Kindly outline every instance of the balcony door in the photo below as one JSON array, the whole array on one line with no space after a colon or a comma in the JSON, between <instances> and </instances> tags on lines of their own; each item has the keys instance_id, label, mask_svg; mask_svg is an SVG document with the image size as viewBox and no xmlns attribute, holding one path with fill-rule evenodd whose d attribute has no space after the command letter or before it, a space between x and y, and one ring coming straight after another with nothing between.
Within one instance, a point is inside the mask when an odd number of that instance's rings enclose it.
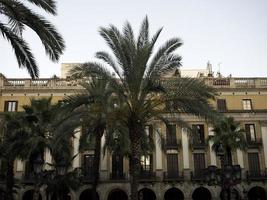
<instances>
[{"instance_id":1,"label":"balcony door","mask_svg":"<svg viewBox=\"0 0 267 200\"><path fill-rule=\"evenodd\" d=\"M205 157L204 153L194 153L193 155L194 165L194 169L195 175L200 176L203 172L203 171L205 168Z\"/></svg>"},{"instance_id":2,"label":"balcony door","mask_svg":"<svg viewBox=\"0 0 267 200\"><path fill-rule=\"evenodd\" d=\"M260 167L259 154L257 153L248 153L248 157L249 171L252 176L255 175L255 176L260 175Z\"/></svg>"},{"instance_id":3,"label":"balcony door","mask_svg":"<svg viewBox=\"0 0 267 200\"><path fill-rule=\"evenodd\" d=\"M178 154L167 154L167 175L170 177L177 177L179 175L178 160Z\"/></svg>"},{"instance_id":4,"label":"balcony door","mask_svg":"<svg viewBox=\"0 0 267 200\"><path fill-rule=\"evenodd\" d=\"M84 166L83 164L84 172L84 176L87 178L92 178L93 176L93 165L94 155L89 154L85 154L87 155L84 155Z\"/></svg>"},{"instance_id":5,"label":"balcony door","mask_svg":"<svg viewBox=\"0 0 267 200\"><path fill-rule=\"evenodd\" d=\"M123 156L117 154L113 154L112 157L112 178L123 178Z\"/></svg>"}]
</instances>

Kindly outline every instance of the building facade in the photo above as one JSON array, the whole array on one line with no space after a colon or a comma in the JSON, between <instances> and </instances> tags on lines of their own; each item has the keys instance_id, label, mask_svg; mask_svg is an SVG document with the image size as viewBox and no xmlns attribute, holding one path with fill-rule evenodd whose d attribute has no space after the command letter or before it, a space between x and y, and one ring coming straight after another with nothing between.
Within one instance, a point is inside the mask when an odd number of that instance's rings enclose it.
<instances>
[{"instance_id":1,"label":"building facade","mask_svg":"<svg viewBox=\"0 0 267 200\"><path fill-rule=\"evenodd\" d=\"M193 200L202 199L220 199L221 187L206 184L202 171L210 165L221 167L219 159L211 148L212 143L207 141L207 137L212 134L213 127L203 119L193 116L186 115L181 117L195 130L196 139L189 133L186 128L179 125L174 115L167 115L171 123L167 130L163 123L156 121L147 128L147 133L152 134L155 141L155 149L152 155L141 157L141 165L143 170L139 182L140 198L152 200L175 199ZM246 151L232 151L233 164L240 165L242 172L242 182L234 186L233 195L235 199L266 199L267 185L267 78L236 78L208 77L205 71L195 76L204 80L206 84L216 88L218 94L212 103L217 110L228 116L234 117L246 131L246 138L249 146ZM22 106L29 103L30 98L52 97L52 102L56 103L65 97L76 93L82 89L75 80L68 80L68 78L57 78L32 80L28 79L8 79L0 75L0 112L13 112L22 110ZM100 169L100 182L97 190L100 200L110 200L115 199L126 200L129 196L129 164L126 158L108 152L101 156ZM88 199L91 191L91 173L94 151L90 150L74 158L73 168L81 168L85 176L83 184L78 190L69 192L65 199L78 200ZM17 160L15 164L15 175L20 181L20 186L16 195L17 199L29 200L33 190L33 182L27 179L27 161ZM78 153L80 131L73 140L73 154ZM159 144L157 131L166 136L164 143L164 148ZM51 163L52 159L48 151L45 156L46 162ZM46 200L45 188L41 188L41 198ZM105 142L104 136L101 141L102 146ZM43 167L48 169L49 165Z\"/></svg>"}]
</instances>

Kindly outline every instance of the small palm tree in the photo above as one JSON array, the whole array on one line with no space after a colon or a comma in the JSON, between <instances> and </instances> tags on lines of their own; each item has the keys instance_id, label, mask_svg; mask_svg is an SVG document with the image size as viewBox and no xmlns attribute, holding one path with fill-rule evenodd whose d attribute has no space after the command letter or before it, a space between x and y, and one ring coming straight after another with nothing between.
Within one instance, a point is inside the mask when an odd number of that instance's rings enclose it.
<instances>
[{"instance_id":1,"label":"small palm tree","mask_svg":"<svg viewBox=\"0 0 267 200\"><path fill-rule=\"evenodd\" d=\"M207 86L201 81L190 78L180 78L179 76L167 81L162 80L163 76L171 73L178 69L181 65L181 56L177 55L174 51L182 45L181 39L177 38L170 39L165 43L153 54L155 44L162 30L161 28L150 39L148 18L146 17L142 23L138 37L135 38L132 27L127 21L122 32L112 25L107 28L101 27L99 32L106 42L113 54L103 51L96 53L96 57L103 62L89 62L75 67L69 72L74 77L80 78L89 77L94 75L107 80L112 88L114 93L126 106L122 115L124 114L125 124L128 128L128 133L130 144L130 168L131 200L138 200L138 178L140 170L141 147L145 126L150 123L153 119L157 118L161 120L164 119L164 107L169 112L176 113L175 118L181 122L179 113L187 113L210 118L214 117L215 112L213 112L208 100L213 98L215 93L213 89ZM113 71L109 71L110 67Z\"/></svg>"},{"instance_id":2,"label":"small palm tree","mask_svg":"<svg viewBox=\"0 0 267 200\"><path fill-rule=\"evenodd\" d=\"M37 78L39 75L39 71L33 55L27 43L22 36L23 31L27 26L36 33L39 37L44 47L46 52L49 56L52 61L58 61L60 56L63 52L65 46L63 39L52 24L48 21L42 16L36 13L29 8L26 4L29 3L34 5L40 8L50 14L56 15L56 4L54 0L28 0L24 1L14 0L0 0L0 16L2 16L0 22L0 31L5 39L10 42L16 56L19 67L25 67L32 78ZM3 19L7 19L6 21Z\"/></svg>"},{"instance_id":3,"label":"small palm tree","mask_svg":"<svg viewBox=\"0 0 267 200\"><path fill-rule=\"evenodd\" d=\"M213 130L214 134L215 135L209 136L208 140L212 141L213 143L212 149L216 152L222 147L226 156L226 163L224 164L232 165L232 157L231 153L233 149L234 150L238 149L243 150L246 148L247 144L245 137L245 130L244 130L240 128L240 124L237 122L235 122L233 117L225 117L215 125Z\"/></svg>"},{"instance_id":4,"label":"small palm tree","mask_svg":"<svg viewBox=\"0 0 267 200\"><path fill-rule=\"evenodd\" d=\"M26 156L27 155L23 153L26 148L28 148L26 144L25 143L27 139L28 133L26 128L24 125L25 121L24 118L23 113L6 113L4 117L4 119L1 124L1 132L2 130L0 146L1 152L1 153L0 157L2 161L6 163L6 172L5 176L6 184L5 190L7 198L7 200L13 200L14 184L14 163L16 158L25 158Z\"/></svg>"}]
</instances>

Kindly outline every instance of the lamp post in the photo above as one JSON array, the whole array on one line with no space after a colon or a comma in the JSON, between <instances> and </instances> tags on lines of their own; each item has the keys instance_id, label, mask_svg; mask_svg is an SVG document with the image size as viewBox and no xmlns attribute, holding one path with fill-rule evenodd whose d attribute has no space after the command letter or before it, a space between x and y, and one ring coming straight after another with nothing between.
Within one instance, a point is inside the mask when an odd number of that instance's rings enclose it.
<instances>
[{"instance_id":1,"label":"lamp post","mask_svg":"<svg viewBox=\"0 0 267 200\"><path fill-rule=\"evenodd\" d=\"M221 185L222 191L221 196L223 200L231 200L231 186L232 186L238 183L241 179L241 170L240 165L235 165L225 164L224 159L225 155L223 146L224 145L220 144L217 150L217 155L220 159L221 163L221 169L219 169L215 166L210 166L207 168L206 175L206 180L209 184L210 185Z\"/></svg>"}]
</instances>

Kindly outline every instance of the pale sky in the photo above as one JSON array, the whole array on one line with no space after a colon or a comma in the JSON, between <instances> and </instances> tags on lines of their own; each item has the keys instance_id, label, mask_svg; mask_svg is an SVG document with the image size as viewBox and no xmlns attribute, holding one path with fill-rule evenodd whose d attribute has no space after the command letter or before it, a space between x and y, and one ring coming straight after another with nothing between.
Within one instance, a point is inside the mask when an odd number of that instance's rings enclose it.
<instances>
[{"instance_id":1,"label":"pale sky","mask_svg":"<svg viewBox=\"0 0 267 200\"><path fill-rule=\"evenodd\" d=\"M218 72L218 63L221 63L220 72L226 76L230 74L239 77L267 77L267 0L58 0L58 15L54 17L49 16L48 19L54 23L64 38L66 43L66 49L59 62L59 63L52 63L45 54L40 41L31 31L25 31L24 37L29 43L38 63L40 71L40 77L48 78L55 74L60 76L60 63L74 62L86 62L94 59L94 52L101 50L107 50L104 40L100 36L98 32L98 27L113 24L121 29L124 22L127 20L131 23L137 32L141 22L145 15L149 17L151 34L161 27L165 27L158 41L158 46L171 37L179 37L183 40L184 45L178 49L177 53L183 57L181 69L189 69L206 68L206 64L208 60L213 64L213 71ZM0 72L9 78L16 77L29 77L25 69L19 69L13 52L8 42L4 40L0 37L0 57L1 61L0 66ZM40 12L39 8L36 11Z\"/></svg>"}]
</instances>

